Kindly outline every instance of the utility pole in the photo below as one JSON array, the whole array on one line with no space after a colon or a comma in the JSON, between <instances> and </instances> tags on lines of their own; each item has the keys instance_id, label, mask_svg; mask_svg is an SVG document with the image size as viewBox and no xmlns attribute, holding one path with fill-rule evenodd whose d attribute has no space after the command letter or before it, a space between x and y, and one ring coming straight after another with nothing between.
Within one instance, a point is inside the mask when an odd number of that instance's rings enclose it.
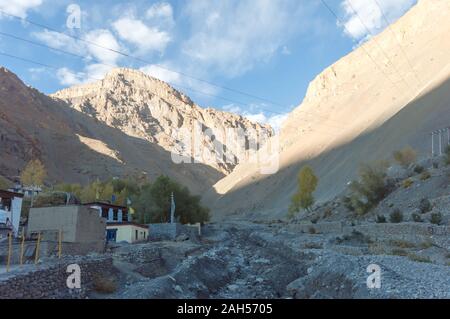
<instances>
[{"instance_id":1,"label":"utility pole","mask_svg":"<svg viewBox=\"0 0 450 319\"><path fill-rule=\"evenodd\" d=\"M175 221L175 206L174 195L172 191L171 196L171 223L173 224Z\"/></svg>"},{"instance_id":2,"label":"utility pole","mask_svg":"<svg viewBox=\"0 0 450 319\"><path fill-rule=\"evenodd\" d=\"M431 142L432 152L431 152L432 154L431 155L433 159L434 155L434 136L435 132L432 132L431 135Z\"/></svg>"}]
</instances>

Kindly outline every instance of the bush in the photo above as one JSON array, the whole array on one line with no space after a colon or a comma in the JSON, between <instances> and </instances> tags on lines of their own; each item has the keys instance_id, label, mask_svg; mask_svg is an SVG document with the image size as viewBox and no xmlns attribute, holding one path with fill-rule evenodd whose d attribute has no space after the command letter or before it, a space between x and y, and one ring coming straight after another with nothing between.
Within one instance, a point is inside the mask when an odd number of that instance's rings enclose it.
<instances>
[{"instance_id":1,"label":"bush","mask_svg":"<svg viewBox=\"0 0 450 319\"><path fill-rule=\"evenodd\" d=\"M50 193L42 193L38 195L35 199L33 203L33 207L45 207L60 206L64 206L68 204L76 204L74 205L80 204L80 201L72 194L67 194L63 192L52 192Z\"/></svg>"},{"instance_id":2,"label":"bush","mask_svg":"<svg viewBox=\"0 0 450 319\"><path fill-rule=\"evenodd\" d=\"M105 294L109 294L114 293L117 289L117 281L110 277L100 276L99 276L95 278L94 277L93 286L94 291Z\"/></svg>"},{"instance_id":3,"label":"bush","mask_svg":"<svg viewBox=\"0 0 450 319\"><path fill-rule=\"evenodd\" d=\"M408 167L410 164L414 163L417 157L417 154L415 150L408 146L403 149L398 151L395 151L393 154L394 160L404 167Z\"/></svg>"},{"instance_id":4,"label":"bush","mask_svg":"<svg viewBox=\"0 0 450 319\"><path fill-rule=\"evenodd\" d=\"M377 223L386 223L386 217L383 215L377 215L376 222Z\"/></svg>"},{"instance_id":5,"label":"bush","mask_svg":"<svg viewBox=\"0 0 450 319\"><path fill-rule=\"evenodd\" d=\"M414 168L414 172L418 174L419 174L423 173L425 169L424 168L424 167L420 165L416 165Z\"/></svg>"},{"instance_id":6,"label":"bush","mask_svg":"<svg viewBox=\"0 0 450 319\"><path fill-rule=\"evenodd\" d=\"M350 188L355 192L345 204L351 206L353 211L360 215L366 214L368 212L390 193L393 187L391 181L386 179L386 165L380 164L374 164L370 165L362 165L359 172L360 178L358 181L354 181L350 184Z\"/></svg>"},{"instance_id":7,"label":"bush","mask_svg":"<svg viewBox=\"0 0 450 319\"><path fill-rule=\"evenodd\" d=\"M412 220L415 222L419 222L417 223L423 222L422 218L421 217L418 213L414 213L410 216L412 216Z\"/></svg>"},{"instance_id":8,"label":"bush","mask_svg":"<svg viewBox=\"0 0 450 319\"><path fill-rule=\"evenodd\" d=\"M447 146L445 150L445 163L446 165L450 165L450 146Z\"/></svg>"},{"instance_id":9,"label":"bush","mask_svg":"<svg viewBox=\"0 0 450 319\"><path fill-rule=\"evenodd\" d=\"M0 189L7 189L11 187L12 186L12 182L7 179L4 177L0 175Z\"/></svg>"},{"instance_id":10,"label":"bush","mask_svg":"<svg viewBox=\"0 0 450 319\"><path fill-rule=\"evenodd\" d=\"M414 254L410 253L412 254L408 254L408 258L411 260L416 262L431 263L431 259L428 257L422 256L416 255L418 254Z\"/></svg>"},{"instance_id":11,"label":"bush","mask_svg":"<svg viewBox=\"0 0 450 319\"><path fill-rule=\"evenodd\" d=\"M390 243L392 245L401 248L412 248L416 247L415 244L407 241L401 240L391 240Z\"/></svg>"},{"instance_id":12,"label":"bush","mask_svg":"<svg viewBox=\"0 0 450 319\"><path fill-rule=\"evenodd\" d=\"M431 202L426 198L422 198L419 204L419 209L422 214L424 214L430 211L431 211L432 207Z\"/></svg>"},{"instance_id":13,"label":"bush","mask_svg":"<svg viewBox=\"0 0 450 319\"><path fill-rule=\"evenodd\" d=\"M429 179L431 176L430 172L426 171L425 171L421 173L420 178L423 181Z\"/></svg>"},{"instance_id":14,"label":"bush","mask_svg":"<svg viewBox=\"0 0 450 319\"><path fill-rule=\"evenodd\" d=\"M390 252L394 255L399 256L408 256L408 254L405 250L396 248L397 249L394 249Z\"/></svg>"},{"instance_id":15,"label":"bush","mask_svg":"<svg viewBox=\"0 0 450 319\"><path fill-rule=\"evenodd\" d=\"M441 224L442 220L442 214L439 212L435 213L432 213L430 218L430 222L437 225Z\"/></svg>"},{"instance_id":16,"label":"bush","mask_svg":"<svg viewBox=\"0 0 450 319\"><path fill-rule=\"evenodd\" d=\"M411 179L407 178L409 179L405 179L402 183L402 187L406 189L412 186L414 182Z\"/></svg>"},{"instance_id":17,"label":"bush","mask_svg":"<svg viewBox=\"0 0 450 319\"><path fill-rule=\"evenodd\" d=\"M391 212L390 217L390 222L393 223L399 223L403 221L403 214L398 208Z\"/></svg>"}]
</instances>

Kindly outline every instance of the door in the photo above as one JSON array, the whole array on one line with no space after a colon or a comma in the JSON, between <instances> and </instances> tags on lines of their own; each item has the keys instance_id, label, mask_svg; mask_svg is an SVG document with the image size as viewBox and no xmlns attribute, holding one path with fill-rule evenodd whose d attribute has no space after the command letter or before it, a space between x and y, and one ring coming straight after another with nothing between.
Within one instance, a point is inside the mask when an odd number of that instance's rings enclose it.
<instances>
[{"instance_id":1,"label":"door","mask_svg":"<svg viewBox=\"0 0 450 319\"><path fill-rule=\"evenodd\" d=\"M107 229L107 241L110 242L116 242L117 233L117 229Z\"/></svg>"}]
</instances>

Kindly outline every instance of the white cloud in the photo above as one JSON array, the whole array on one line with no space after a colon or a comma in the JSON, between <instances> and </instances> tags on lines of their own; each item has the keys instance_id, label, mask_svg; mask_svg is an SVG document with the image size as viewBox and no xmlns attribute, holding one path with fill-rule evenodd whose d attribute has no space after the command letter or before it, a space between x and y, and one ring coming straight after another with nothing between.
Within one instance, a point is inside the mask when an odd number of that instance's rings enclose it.
<instances>
[{"instance_id":1,"label":"white cloud","mask_svg":"<svg viewBox=\"0 0 450 319\"><path fill-rule=\"evenodd\" d=\"M140 20L130 16L128 17L122 17L113 23L113 27L120 37L122 39L136 46L141 53L147 53L153 51L163 52L168 44L171 40L170 34L155 27L149 27Z\"/></svg>"},{"instance_id":2,"label":"white cloud","mask_svg":"<svg viewBox=\"0 0 450 319\"><path fill-rule=\"evenodd\" d=\"M95 81L100 80L104 77L106 73L110 71L114 67L101 64L90 64L85 67L82 71L77 72L65 67L61 68L57 70L56 76L61 84L64 85L69 86L81 84Z\"/></svg>"},{"instance_id":3,"label":"white cloud","mask_svg":"<svg viewBox=\"0 0 450 319\"><path fill-rule=\"evenodd\" d=\"M86 34L85 39L90 42L99 45L87 44L87 48L90 53L96 58L103 63L111 64L115 64L121 55L113 51L111 50L120 51L122 50L119 44L112 33L108 30L104 29L97 29L90 32ZM109 48L110 50L103 48Z\"/></svg>"},{"instance_id":4,"label":"white cloud","mask_svg":"<svg viewBox=\"0 0 450 319\"><path fill-rule=\"evenodd\" d=\"M87 33L83 38L89 42L80 41L56 32L46 30L42 32L33 33L32 35L43 42L52 47L65 50L86 57L85 62L91 61L93 56L98 63L93 63L87 64L81 71L74 71L65 67L58 69L56 75L62 85L75 85L102 79L107 72L117 65L118 60L123 56L111 50L120 51L124 51L111 32L105 29L97 29ZM94 43L98 45L91 44L89 43Z\"/></svg>"},{"instance_id":5,"label":"white cloud","mask_svg":"<svg viewBox=\"0 0 450 319\"><path fill-rule=\"evenodd\" d=\"M244 110L240 107L233 104L225 105L223 108L225 111L233 113L242 115L243 116L251 121L256 122L262 124L269 124L273 128L275 132L279 132L283 123L287 118L289 113L285 113L281 114L271 113L268 115L269 112L260 110L257 109L261 108L257 105L250 106L250 110Z\"/></svg>"},{"instance_id":6,"label":"white cloud","mask_svg":"<svg viewBox=\"0 0 450 319\"><path fill-rule=\"evenodd\" d=\"M356 40L365 40L370 38L371 34L376 34L382 31L387 25L387 24L383 16L383 12L390 24L400 17L413 5L418 1L416 0L343 0L341 5L345 12L346 16L344 24L345 28L345 33Z\"/></svg>"},{"instance_id":7,"label":"white cloud","mask_svg":"<svg viewBox=\"0 0 450 319\"><path fill-rule=\"evenodd\" d=\"M308 23L306 19L301 19L309 4L302 3L297 0L221 0L215 1L199 0L189 2L186 6L184 14L188 19L191 29L191 35L183 45L183 53L195 64L209 70L214 70L230 77L241 75L253 68L255 64L268 61L284 44L293 33L298 31L299 24Z\"/></svg>"},{"instance_id":8,"label":"white cloud","mask_svg":"<svg viewBox=\"0 0 450 319\"><path fill-rule=\"evenodd\" d=\"M32 33L32 36L52 47L59 49L63 49L72 53L81 55L86 53L86 48L84 44L72 38L61 33L52 31L45 30L41 32L36 32Z\"/></svg>"},{"instance_id":9,"label":"white cloud","mask_svg":"<svg viewBox=\"0 0 450 319\"><path fill-rule=\"evenodd\" d=\"M156 65L148 65L140 68L141 71L151 76L166 82L169 83L174 84L181 83L181 77L178 73L170 71L168 69L165 64L161 64L162 68Z\"/></svg>"},{"instance_id":10,"label":"white cloud","mask_svg":"<svg viewBox=\"0 0 450 319\"><path fill-rule=\"evenodd\" d=\"M65 68L62 68L58 69L56 75L62 85L66 85L70 86L75 85L82 83L81 77L82 79L83 74L73 72L67 68L63 67Z\"/></svg>"},{"instance_id":11,"label":"white cloud","mask_svg":"<svg viewBox=\"0 0 450 319\"><path fill-rule=\"evenodd\" d=\"M146 18L149 19L152 24L155 24L169 28L173 26L174 26L173 11L172 7L169 3L165 2L159 2L161 3L156 3L151 6L147 11L146 14Z\"/></svg>"},{"instance_id":12,"label":"white cloud","mask_svg":"<svg viewBox=\"0 0 450 319\"><path fill-rule=\"evenodd\" d=\"M31 9L34 9L40 6L43 2L43 0L0 0L0 10L1 10L9 14L18 16L22 18L26 18L27 16L27 11ZM0 17L2 16L0 12Z\"/></svg>"}]
</instances>

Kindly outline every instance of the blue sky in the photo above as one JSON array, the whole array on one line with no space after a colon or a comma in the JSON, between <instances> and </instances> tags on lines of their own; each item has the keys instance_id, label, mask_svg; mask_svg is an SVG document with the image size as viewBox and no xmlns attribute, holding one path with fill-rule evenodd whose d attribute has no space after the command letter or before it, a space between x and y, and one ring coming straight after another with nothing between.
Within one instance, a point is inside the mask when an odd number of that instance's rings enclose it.
<instances>
[{"instance_id":1,"label":"blue sky","mask_svg":"<svg viewBox=\"0 0 450 319\"><path fill-rule=\"evenodd\" d=\"M0 52L54 66L53 69L0 55L0 64L12 70L28 84L46 93L51 93L65 87L102 78L111 67L120 66L135 68L166 81L183 91L200 105L238 112L252 119L278 126L286 113L300 104L309 83L317 74L361 43L386 27L385 15L388 21L393 22L415 4L417 0L324 0L340 18L339 23L320 0L176 0L101 1L0 0L0 11L29 20L84 40L81 41L0 13L0 44ZM85 58L75 57L15 39L11 35L73 53ZM194 79L199 79L248 93L261 99L232 92ZM139 58L139 60L124 56L94 45L93 43Z\"/></svg>"}]
</instances>

